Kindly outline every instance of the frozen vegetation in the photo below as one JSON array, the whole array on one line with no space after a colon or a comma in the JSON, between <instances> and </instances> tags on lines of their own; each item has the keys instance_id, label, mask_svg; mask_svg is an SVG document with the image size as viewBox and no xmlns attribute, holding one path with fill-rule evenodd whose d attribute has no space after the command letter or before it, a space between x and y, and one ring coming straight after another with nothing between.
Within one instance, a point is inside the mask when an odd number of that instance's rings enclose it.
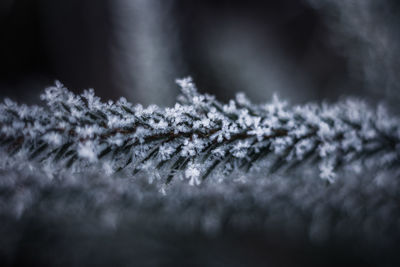
<instances>
[{"instance_id":1,"label":"frozen vegetation","mask_svg":"<svg viewBox=\"0 0 400 267\"><path fill-rule=\"evenodd\" d=\"M176 105L170 108L134 106L123 98L116 102L103 102L90 90L76 96L58 82L41 96L47 107L19 105L7 99L0 106L0 210L1 226L0 257L8 264L25 263L18 255L27 254L34 263L69 266L90 264L109 265L170 266L198 264L202 266L240 266L240 260L254 264L284 260L286 266L300 266L295 262L302 259L307 266L324 265L321 261L336 259L339 264L350 259L357 263L387 266L400 261L396 253L400 241L399 168L400 121L381 106L375 109L358 100L346 100L333 104L291 106L275 97L269 104L252 104L242 93L225 105L208 94L199 94L190 77L176 81L183 91ZM242 248L233 256L230 250L241 245L236 241L237 234L264 253L258 253ZM104 254L94 259L91 253L111 250L109 246L118 251L115 255ZM182 250L196 258L193 262L181 256ZM59 243L54 247L46 236L53 237ZM281 250L294 256L278 258ZM257 233L258 241L252 239L252 232ZM234 241L230 240L228 233L233 233Z\"/></svg>"},{"instance_id":2,"label":"frozen vegetation","mask_svg":"<svg viewBox=\"0 0 400 267\"><path fill-rule=\"evenodd\" d=\"M198 93L190 77L176 81L183 91L174 107L164 109L154 105L145 108L140 105L133 105L122 98L115 103L111 101L105 103L95 96L93 90L87 90L81 95L75 95L58 82L55 86L47 89L41 97L47 104L46 108L19 105L9 100L0 105L0 132L2 151L8 155L1 162L6 165L14 161L29 161L34 166L48 169L50 175L67 169L74 173L92 167L101 168L108 174L123 171L131 173L146 172L150 181L161 180L166 186L176 177L187 178L192 185L198 185L210 177L220 180L230 173L242 170L245 174L262 169L269 173L296 168L300 165L308 163L318 166L320 178L331 183L335 181L335 171L340 168L358 172L365 168L397 168L399 158L400 120L386 113L383 106L374 109L359 100L345 100L335 104L312 104L291 107L276 97L269 103L258 105L251 103L242 93L225 105L212 96Z\"/></svg>"}]
</instances>

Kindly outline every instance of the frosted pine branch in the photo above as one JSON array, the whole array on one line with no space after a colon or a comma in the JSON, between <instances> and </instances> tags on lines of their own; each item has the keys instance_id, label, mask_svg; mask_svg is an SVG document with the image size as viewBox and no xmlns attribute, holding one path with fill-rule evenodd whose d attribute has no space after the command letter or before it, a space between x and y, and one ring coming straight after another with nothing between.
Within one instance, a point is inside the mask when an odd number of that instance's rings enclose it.
<instances>
[{"instance_id":1,"label":"frosted pine branch","mask_svg":"<svg viewBox=\"0 0 400 267\"><path fill-rule=\"evenodd\" d=\"M334 181L336 170L340 168L357 170L366 167L390 168L399 167L400 120L387 114L382 105L375 110L359 100L347 100L332 104L310 104L291 107L276 97L268 104L252 104L242 93L225 105L208 94L199 94L190 77L176 81L183 91L174 107L164 108L153 105L145 108L140 105L133 105L122 98L116 102L101 102L91 89L77 96L69 91L58 81L54 87L47 88L41 98L46 102L47 107L19 105L7 99L0 106L0 144L4 155L3 164L7 164L17 158L52 168L66 168L78 172L90 166L100 167L109 174L123 170L134 174L141 171L148 171L150 179L162 179L168 184L175 176L186 177L192 185L199 184L210 176L223 176L237 170L249 171L262 168L272 172L296 168L300 164L311 163L319 168L320 177L330 182Z\"/></svg>"}]
</instances>

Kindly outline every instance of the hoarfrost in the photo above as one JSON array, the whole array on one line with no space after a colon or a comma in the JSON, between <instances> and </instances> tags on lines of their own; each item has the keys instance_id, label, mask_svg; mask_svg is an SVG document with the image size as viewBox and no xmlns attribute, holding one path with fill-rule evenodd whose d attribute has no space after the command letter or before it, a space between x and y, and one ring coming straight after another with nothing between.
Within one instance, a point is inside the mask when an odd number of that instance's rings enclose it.
<instances>
[{"instance_id":1,"label":"hoarfrost","mask_svg":"<svg viewBox=\"0 0 400 267\"><path fill-rule=\"evenodd\" d=\"M398 166L400 141L400 119L391 116L382 105L375 109L358 100L344 100L334 104L309 104L291 107L275 95L269 104L255 105L241 93L224 105L212 96L198 93L191 77L176 80L183 91L178 103L170 108L163 108L153 105L146 107L139 105L134 106L123 98L116 102L102 102L90 88L81 95L76 95L69 91L59 82L46 90L40 97L47 103L47 108L32 107L20 105L7 99L0 106L0 132L1 150L10 157L7 162L17 155L24 155L32 164L40 166L42 162L54 162L54 169L61 169L69 165L80 170L85 166L100 161L101 166L106 166L107 172L152 164L148 169L162 168L164 172L170 167L172 176L184 175L189 168L195 168L187 162L201 162L200 175L208 175L213 172L230 173L237 169L250 170L260 169L280 165L273 162L297 165L311 159L319 163L321 178L333 182L338 166L345 166L347 170L358 170L365 167L377 167L382 168ZM190 183L197 184L197 178L192 178Z\"/></svg>"}]
</instances>

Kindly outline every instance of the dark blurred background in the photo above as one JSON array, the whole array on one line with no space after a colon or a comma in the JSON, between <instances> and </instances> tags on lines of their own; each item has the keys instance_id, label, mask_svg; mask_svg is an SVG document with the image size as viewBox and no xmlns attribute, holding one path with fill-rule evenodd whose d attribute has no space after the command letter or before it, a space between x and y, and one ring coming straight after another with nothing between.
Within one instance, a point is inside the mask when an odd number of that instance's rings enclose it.
<instances>
[{"instance_id":1,"label":"dark blurred background","mask_svg":"<svg viewBox=\"0 0 400 267\"><path fill-rule=\"evenodd\" d=\"M354 95L373 100L388 100L395 106L399 99L397 72L399 68L400 9L399 2L394 0L354 0L350 1L316 0L244 1L222 0L157 0L0 0L0 98L7 96L16 100L31 103L38 102L40 91L58 79L76 93L86 88L94 88L103 99L116 99L123 95L134 103L172 105L179 90L174 82L175 78L191 75L201 91L214 94L223 101L234 96L236 92L243 91L253 100L257 102L268 100L274 92L294 103L325 99L334 100L343 95Z\"/></svg>"}]
</instances>

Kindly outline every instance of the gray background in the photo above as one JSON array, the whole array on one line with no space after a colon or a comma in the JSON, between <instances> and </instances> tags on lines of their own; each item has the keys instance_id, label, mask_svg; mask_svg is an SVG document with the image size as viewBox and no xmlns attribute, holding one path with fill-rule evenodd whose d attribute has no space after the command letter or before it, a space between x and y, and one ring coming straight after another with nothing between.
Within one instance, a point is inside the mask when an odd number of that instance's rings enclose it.
<instances>
[{"instance_id":1,"label":"gray background","mask_svg":"<svg viewBox=\"0 0 400 267\"><path fill-rule=\"evenodd\" d=\"M220 99L225 101L234 96L237 91L244 91L255 102L267 101L274 92L294 103L299 103L324 99L335 100L343 95L354 95L375 101L389 100L396 108L399 94L396 74L399 68L399 5L393 0L354 0L350 1L310 0L255 1L201 0L190 1L176 0L1 0L0 5L0 98L7 96L20 101L34 103L39 101L38 93L57 79L77 93L86 88L94 88L103 99L116 99L123 95L134 103L169 105L174 103L178 90L174 82L175 78L191 75L201 91L215 94Z\"/></svg>"}]
</instances>

